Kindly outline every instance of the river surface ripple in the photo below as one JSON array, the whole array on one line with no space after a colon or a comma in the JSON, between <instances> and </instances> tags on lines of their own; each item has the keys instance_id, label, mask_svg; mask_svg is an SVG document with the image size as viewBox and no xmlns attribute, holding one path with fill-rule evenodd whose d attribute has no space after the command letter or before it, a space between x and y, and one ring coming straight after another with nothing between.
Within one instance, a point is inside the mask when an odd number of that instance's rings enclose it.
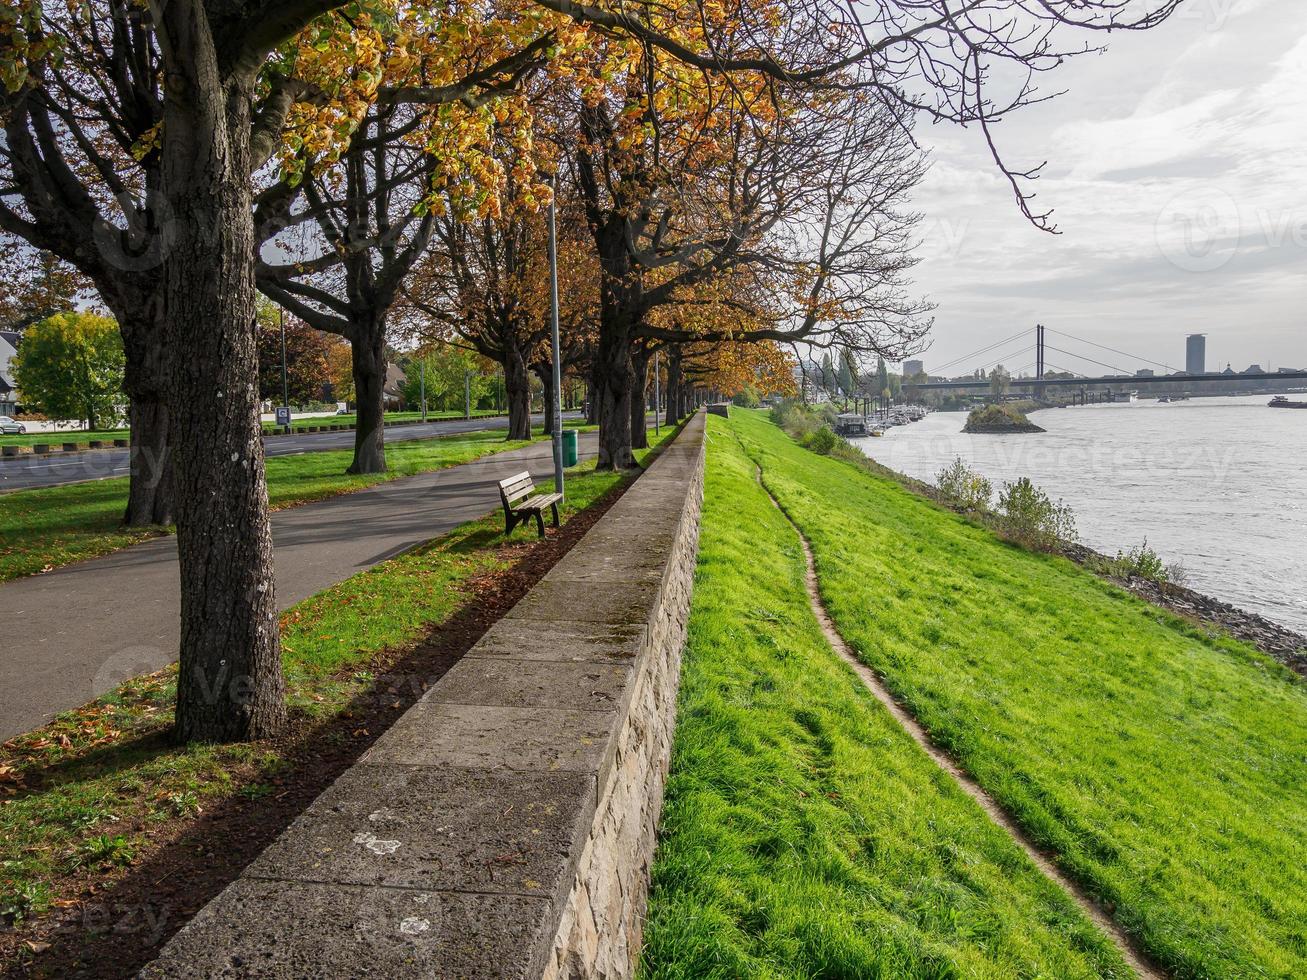
<instances>
[{"instance_id":1,"label":"river surface ripple","mask_svg":"<svg viewBox=\"0 0 1307 980\"><path fill-rule=\"evenodd\" d=\"M1060 498L1073 508L1082 542L1109 555L1145 540L1166 562L1183 564L1191 587L1307 634L1307 410L1269 409L1267 396L1192 399L1177 403L1139 402L1045 410L1031 416L1046 434L970 435L962 433L963 413L933 413L920 422L890 429L884 437L854 440L870 457L895 470L933 484L940 469L959 456L994 483L996 493L1001 483L1026 475L1055 499Z\"/></svg>"}]
</instances>

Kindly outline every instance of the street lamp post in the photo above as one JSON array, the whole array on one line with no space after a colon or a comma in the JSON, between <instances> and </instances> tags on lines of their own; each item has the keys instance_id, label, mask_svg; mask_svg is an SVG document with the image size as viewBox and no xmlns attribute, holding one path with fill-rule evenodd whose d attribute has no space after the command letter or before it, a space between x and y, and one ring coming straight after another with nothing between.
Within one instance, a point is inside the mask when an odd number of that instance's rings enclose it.
<instances>
[{"instance_id":1,"label":"street lamp post","mask_svg":"<svg viewBox=\"0 0 1307 980\"><path fill-rule=\"evenodd\" d=\"M552 374L554 409L554 422L552 438L555 478L555 493L564 494L561 403L561 369L559 327L559 306L555 217L556 177L551 182L551 196L547 214L548 236L548 254L550 274L552 361Z\"/></svg>"},{"instance_id":2,"label":"street lamp post","mask_svg":"<svg viewBox=\"0 0 1307 980\"><path fill-rule=\"evenodd\" d=\"M427 405L425 389L425 358L419 362L420 372L420 390L421 412L421 418L424 423L427 421Z\"/></svg>"},{"instance_id":3,"label":"street lamp post","mask_svg":"<svg viewBox=\"0 0 1307 980\"><path fill-rule=\"evenodd\" d=\"M291 430L289 407L288 382L285 324L284 309L279 308L280 341L281 349L281 369L283 393L282 405L286 408L287 421L285 427L285 433L289 434Z\"/></svg>"},{"instance_id":4,"label":"street lamp post","mask_svg":"<svg viewBox=\"0 0 1307 980\"><path fill-rule=\"evenodd\" d=\"M655 394L655 404L654 408L655 420L655 430L656 436L660 435L661 398L659 369L660 357L660 352L656 350L654 356Z\"/></svg>"}]
</instances>

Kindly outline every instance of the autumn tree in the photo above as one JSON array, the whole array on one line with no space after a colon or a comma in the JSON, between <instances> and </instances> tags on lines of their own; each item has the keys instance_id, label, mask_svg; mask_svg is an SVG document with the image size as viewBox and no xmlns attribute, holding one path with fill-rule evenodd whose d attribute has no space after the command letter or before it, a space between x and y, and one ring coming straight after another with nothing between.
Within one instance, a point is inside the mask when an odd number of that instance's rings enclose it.
<instances>
[{"instance_id":1,"label":"autumn tree","mask_svg":"<svg viewBox=\"0 0 1307 980\"><path fill-rule=\"evenodd\" d=\"M40 321L28 327L14 363L15 378L28 406L54 419L77 419L85 421L88 429L95 430L119 420L123 401L124 353L118 326L111 318L87 312L62 312Z\"/></svg>"},{"instance_id":2,"label":"autumn tree","mask_svg":"<svg viewBox=\"0 0 1307 980\"><path fill-rule=\"evenodd\" d=\"M73 309L78 296L88 290L89 284L76 270L50 252L35 249L10 235L0 235L0 323L7 329L19 331L44 318Z\"/></svg>"},{"instance_id":3,"label":"autumn tree","mask_svg":"<svg viewBox=\"0 0 1307 980\"><path fill-rule=\"evenodd\" d=\"M124 69L109 50L122 51L131 74L157 85L143 104L153 118L137 151L157 153L145 214L134 205L117 238L161 244L161 275L151 278L163 315L162 343L150 347L162 363L166 405L177 436L173 452L182 604L177 729L180 738L224 739L260 737L278 731L285 720L266 487L257 414L253 173L271 160L303 106L314 139L347 137L381 87L369 31L393 22L393 6L366 0L180 0L67 5L11 0L0 33L0 78L6 89L6 159L14 165L5 189L23 199L5 229L63 256L52 240L72 221L93 227L98 210L82 161L69 166L65 146L88 158L101 144L76 136L82 106L95 110L96 97L67 89L55 78L65 40L82 22L96 27L84 61L93 84ZM897 120L923 113L945 120L976 123L990 137L993 123L1038 97L1033 80L1087 47L1062 41L1063 29L1141 29L1163 21L1180 0L1135 4L1125 0L893 0L872 4L754 2L664 7L577 3L573 0L525 0L517 9L420 7L426 49L442 56L440 71L418 79L422 97L452 101L485 85L484 60L470 66L458 58L474 26L493 19L495 46L520 47L523 36L537 37L546 11L561 15L549 30L567 30L574 19L716 77L757 75L779 91L826 87L871 92ZM338 51L340 69L305 84L299 67ZM1026 214L1048 227L1047 216L1033 210L1021 180L1031 174L1004 166ZM111 165L88 178L98 187L122 184ZM609 439L607 464L625 466L630 452ZM609 344L600 357L624 371L627 366Z\"/></svg>"},{"instance_id":4,"label":"autumn tree","mask_svg":"<svg viewBox=\"0 0 1307 980\"><path fill-rule=\"evenodd\" d=\"M0 32L0 77L5 85L7 192L13 202L0 216L3 228L82 267L123 323L132 390L136 365L160 366L148 373L176 440L170 444L182 599L177 734L182 739L258 738L279 731L285 719L271 544L258 407L253 173L280 158L288 138L327 144L347 136L382 89L375 35L396 25L388 3L186 0L144 5L118 0L67 5L15 0ZM411 97L427 104L449 103L499 83L492 61L461 59L468 23L496 13L468 10L447 18L436 10L416 24L435 59L415 61ZM546 32L536 19L521 18L495 29L498 51ZM133 437L150 429L133 394ZM140 359L132 353L138 336L146 341ZM348 5L348 17L323 17Z\"/></svg>"},{"instance_id":5,"label":"autumn tree","mask_svg":"<svg viewBox=\"0 0 1307 980\"><path fill-rule=\"evenodd\" d=\"M530 383L533 370L546 389L546 405L552 403L549 286L545 216L532 193L519 191L519 183L532 175L511 175L504 205L498 212L467 221L452 200L436 224L432 247L410 290L409 301L425 320L425 330L432 336L460 341L487 358L497 361L503 370L509 415L508 439L522 439L530 436ZM575 365L588 353L584 333L597 305L597 271L575 199L560 192L557 199L560 294L560 332L564 370Z\"/></svg>"},{"instance_id":6,"label":"autumn tree","mask_svg":"<svg viewBox=\"0 0 1307 980\"><path fill-rule=\"evenodd\" d=\"M434 343L418 351L409 359L403 389L405 401L410 405L419 406L424 391L428 404L442 410L463 409L466 400L474 407L491 389L485 359L470 350L452 344Z\"/></svg>"},{"instance_id":7,"label":"autumn tree","mask_svg":"<svg viewBox=\"0 0 1307 980\"><path fill-rule=\"evenodd\" d=\"M259 289L311 325L349 341L353 359L353 388L357 409L356 443L350 473L384 472L384 386L387 368L388 320L405 282L427 248L438 214L452 209L461 218L497 207L499 186L509 183L489 146L498 142L518 151L529 132L523 104L495 98L537 67L552 36L546 32L519 51L500 58L481 92L427 106L428 89L410 84L423 40L411 23L419 15L402 13L407 29L376 36L376 68L385 86L365 111L340 155L311 141L301 142L280 180L259 195L256 219L264 230L282 232L281 242L294 239L297 230L309 254L267 256L258 266ZM536 186L529 162L521 162L510 185L529 192Z\"/></svg>"},{"instance_id":8,"label":"autumn tree","mask_svg":"<svg viewBox=\"0 0 1307 980\"><path fill-rule=\"evenodd\" d=\"M0 190L0 228L38 250L57 257L90 281L114 316L122 333L131 433L131 470L125 525L171 524L174 514L171 449L174 426L165 402L163 282L161 265L176 226L160 196L162 173L157 135L162 122L161 63L145 8L117 0L95 0L75 8L57 4L11 3L9 32L0 41L0 72L5 78L4 118L5 138L0 158L6 182Z\"/></svg>"},{"instance_id":9,"label":"autumn tree","mask_svg":"<svg viewBox=\"0 0 1307 980\"><path fill-rule=\"evenodd\" d=\"M258 316L260 331L258 343L259 379L259 398L281 404L283 396L282 372L283 368L283 319L286 382L290 403L299 405L324 400L324 390L331 382L329 356L333 345L331 339L294 317L286 317L270 301L259 305Z\"/></svg>"}]
</instances>

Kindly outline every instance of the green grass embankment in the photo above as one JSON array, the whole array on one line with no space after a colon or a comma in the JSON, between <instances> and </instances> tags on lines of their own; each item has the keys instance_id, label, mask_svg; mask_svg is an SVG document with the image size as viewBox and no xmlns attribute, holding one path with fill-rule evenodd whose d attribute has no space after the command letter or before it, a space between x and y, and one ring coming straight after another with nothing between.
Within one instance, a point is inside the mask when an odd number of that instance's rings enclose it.
<instances>
[{"instance_id":1,"label":"green grass embankment","mask_svg":"<svg viewBox=\"0 0 1307 980\"><path fill-rule=\"evenodd\" d=\"M855 465L821 457L799 447L760 415L743 413L731 421L769 487L812 543L824 601L842 635L946 749L1139 940L1143 948L1176 977L1307 977L1307 688L1294 676L1244 644L1210 634L1144 602L1060 558L1027 552Z\"/></svg>"},{"instance_id":2,"label":"green grass embankment","mask_svg":"<svg viewBox=\"0 0 1307 980\"><path fill-rule=\"evenodd\" d=\"M123 529L120 524L127 500L128 477L0 494L0 582L104 554L159 534L159 529ZM349 450L315 452L266 459L266 470L271 506L281 509L361 489L383 482L463 463L494 452L528 445L525 441L505 442L502 431L492 430L431 439L397 442L386 446L387 473L351 476L344 473L353 456Z\"/></svg>"},{"instance_id":3,"label":"green grass embankment","mask_svg":"<svg viewBox=\"0 0 1307 980\"><path fill-rule=\"evenodd\" d=\"M89 885L104 894L117 878L173 843L202 819L234 799L285 793L297 779L293 766L302 753L291 740L229 745L174 745L166 738L175 701L175 667L127 682L106 696L0 748L0 947L6 925L35 926L56 901L76 903ZM281 615L282 650L292 731L343 724L344 739L370 736L351 713L360 698L387 705L392 697L371 691L376 672L404 671L405 654L435 627L450 623L478 602L478 580L501 573L536 546L534 528L505 539L499 514L464 525L423 547L384 562L292 607ZM564 524L631 478L631 474L597 473L590 461L567 471L567 498L561 510ZM644 460L674 433L665 428L637 458ZM335 751L335 741L320 751Z\"/></svg>"},{"instance_id":4,"label":"green grass embankment","mask_svg":"<svg viewBox=\"0 0 1307 980\"><path fill-rule=\"evenodd\" d=\"M997 826L927 758L827 644L809 605L804 583L805 565L796 533L754 480L754 469L724 421L710 417L705 502L672 766L655 866L642 968L644 978L1089 977L1130 975L1113 947Z\"/></svg>"}]
</instances>

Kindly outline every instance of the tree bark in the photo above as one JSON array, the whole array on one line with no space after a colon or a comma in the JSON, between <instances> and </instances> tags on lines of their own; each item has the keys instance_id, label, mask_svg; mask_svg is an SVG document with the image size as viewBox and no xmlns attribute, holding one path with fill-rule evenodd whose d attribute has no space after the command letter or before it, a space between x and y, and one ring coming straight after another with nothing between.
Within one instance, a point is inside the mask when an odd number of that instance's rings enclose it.
<instances>
[{"instance_id":1,"label":"tree bark","mask_svg":"<svg viewBox=\"0 0 1307 980\"><path fill-rule=\"evenodd\" d=\"M599 416L597 391L599 386L597 380L598 376L597 367L592 358L591 376L587 384L585 407L585 417L588 425L597 425Z\"/></svg>"},{"instance_id":2,"label":"tree bark","mask_svg":"<svg viewBox=\"0 0 1307 980\"><path fill-rule=\"evenodd\" d=\"M120 314L120 330L124 337L125 367L124 387L129 399L130 447L130 471L128 501L123 520L124 526L135 527L172 524L175 518L171 449L171 418L166 402L166 381L163 362L163 317L128 318Z\"/></svg>"},{"instance_id":3,"label":"tree bark","mask_svg":"<svg viewBox=\"0 0 1307 980\"><path fill-rule=\"evenodd\" d=\"M633 384L631 398L631 449L648 449L647 418L648 370L652 355L642 347L632 354Z\"/></svg>"},{"instance_id":4,"label":"tree bark","mask_svg":"<svg viewBox=\"0 0 1307 980\"><path fill-rule=\"evenodd\" d=\"M176 222L173 246L163 261L169 414L177 432L174 459L181 599L180 664L177 685L176 734L182 741L227 741L265 738L281 732L286 720L272 548L258 402L254 272L255 250L250 172L250 108L257 65L234 69L219 54L204 5L195 0L176 0L157 5L166 92L163 133L163 189Z\"/></svg>"},{"instance_id":5,"label":"tree bark","mask_svg":"<svg viewBox=\"0 0 1307 980\"><path fill-rule=\"evenodd\" d=\"M531 439L530 394L530 375L526 361L521 351L511 345L506 345L503 361L505 392L508 409L508 441Z\"/></svg>"},{"instance_id":6,"label":"tree bark","mask_svg":"<svg viewBox=\"0 0 1307 980\"><path fill-rule=\"evenodd\" d=\"M601 321L599 341L596 352L596 378L595 395L599 433L598 470L617 470L633 468L637 465L632 452L631 404L634 381L630 331L617 324L604 325Z\"/></svg>"},{"instance_id":7,"label":"tree bark","mask_svg":"<svg viewBox=\"0 0 1307 980\"><path fill-rule=\"evenodd\" d=\"M166 402L161 398L147 398L138 396L130 400L130 472L128 502L123 519L124 526L135 527L172 524L175 519L171 450L170 414Z\"/></svg>"},{"instance_id":8,"label":"tree bark","mask_svg":"<svg viewBox=\"0 0 1307 980\"><path fill-rule=\"evenodd\" d=\"M386 472L384 433L385 395L384 390L387 369L384 323L357 325L351 341L351 355L356 404L356 423L354 457L346 473L358 475Z\"/></svg>"},{"instance_id":9,"label":"tree bark","mask_svg":"<svg viewBox=\"0 0 1307 980\"><path fill-rule=\"evenodd\" d=\"M553 435L555 423L555 396L553 390L553 379L552 362L535 368L535 372L542 384L544 395L543 418L544 416L543 431L545 435Z\"/></svg>"},{"instance_id":10,"label":"tree bark","mask_svg":"<svg viewBox=\"0 0 1307 980\"><path fill-rule=\"evenodd\" d=\"M679 348L671 348L668 354L667 365L667 390L665 402L665 418L664 423L669 426L675 425L681 417L681 353Z\"/></svg>"}]
</instances>

